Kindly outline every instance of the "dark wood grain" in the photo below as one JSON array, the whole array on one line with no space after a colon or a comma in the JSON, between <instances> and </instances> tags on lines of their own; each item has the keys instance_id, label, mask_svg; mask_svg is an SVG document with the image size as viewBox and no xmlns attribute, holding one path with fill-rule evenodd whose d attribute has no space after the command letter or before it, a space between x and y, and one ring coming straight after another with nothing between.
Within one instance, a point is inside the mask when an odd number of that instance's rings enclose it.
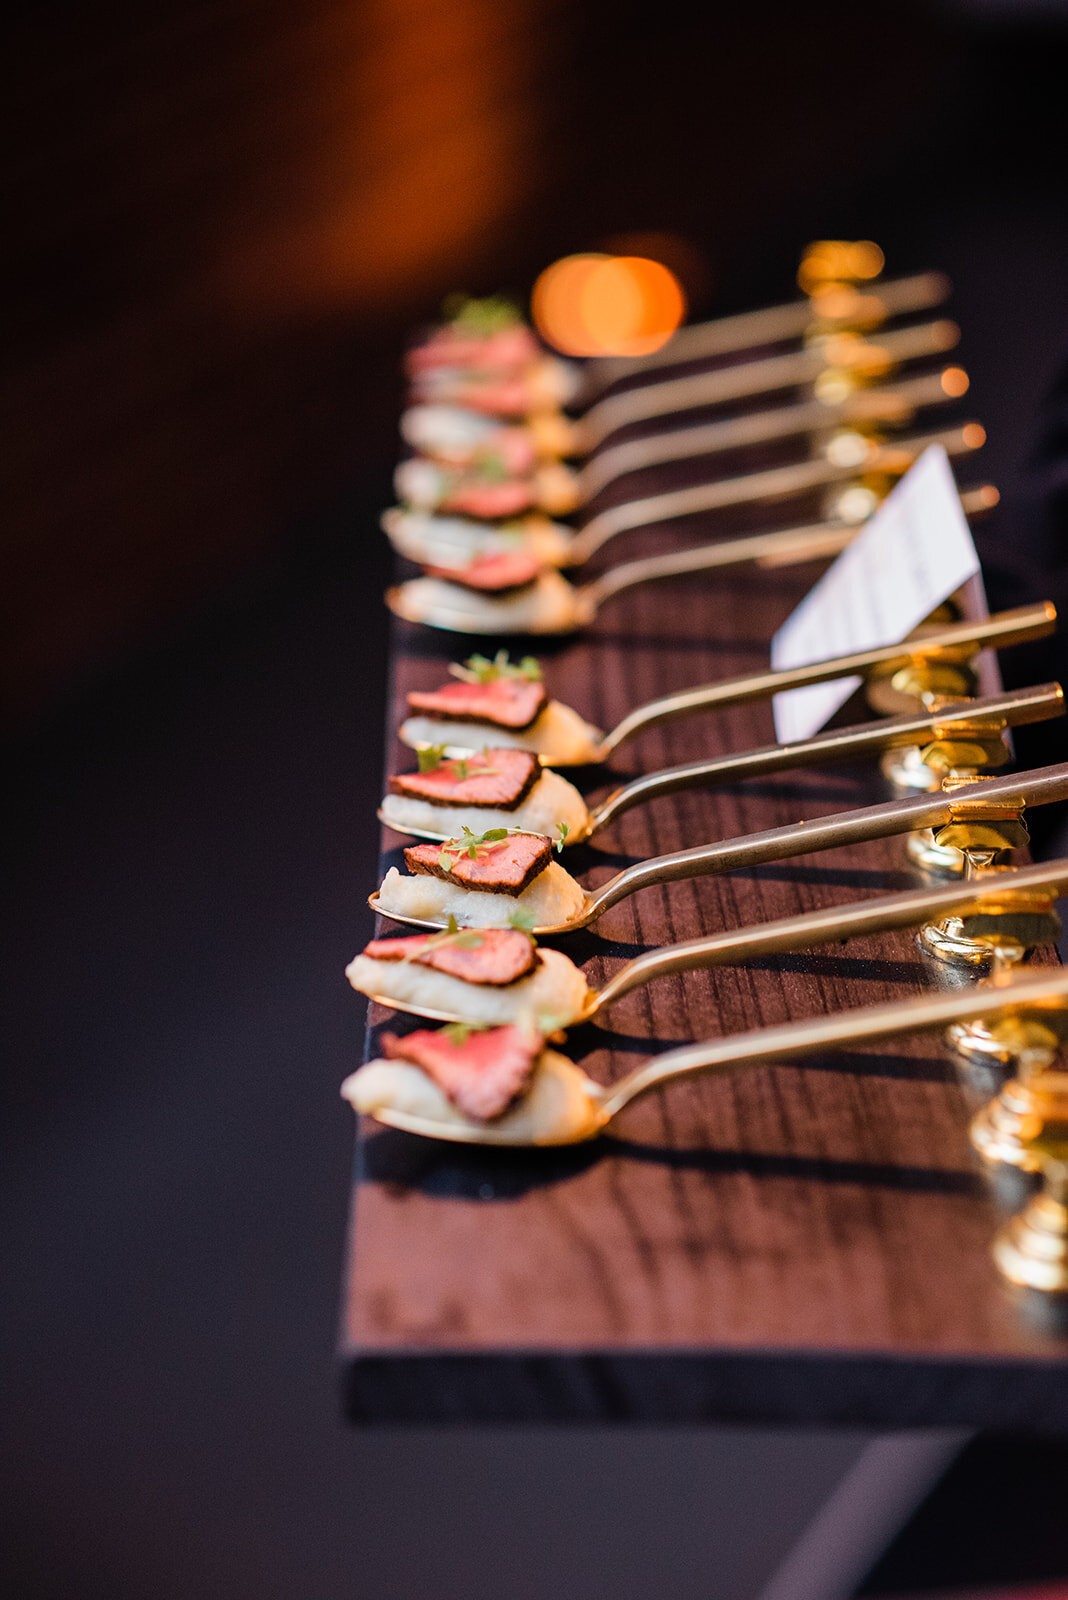
<instances>
[{"instance_id":1,"label":"dark wood grain","mask_svg":"<svg viewBox=\"0 0 1068 1600\"><path fill-rule=\"evenodd\" d=\"M424 1418L769 1418L881 1423L1068 1424L1064 1338L1036 1333L999 1285L988 1252L997 1214L969 1158L967 1091L937 1038L678 1086L634 1105L613 1139L569 1152L478 1153L365 1126L360 1141L341 1347L349 1406L359 1416ZM603 728L649 697L761 666L772 634L817 574L802 569L662 586L620 599L585 637L543 652L549 687ZM945 980L905 933L658 982L622 1000L605 1023L572 1034L571 1053L602 1082L675 1043L920 993ZM898 839L728 876L644 890L566 946L596 983L637 950L916 884ZM590 885L626 861L878 801L887 791L873 771L829 770L661 799L622 817L611 835L568 863ZM772 740L771 708L760 705L652 730L619 757L621 775ZM434 685L462 643L397 625L392 726L399 722L406 690ZM411 758L394 744L394 771Z\"/></svg>"}]
</instances>

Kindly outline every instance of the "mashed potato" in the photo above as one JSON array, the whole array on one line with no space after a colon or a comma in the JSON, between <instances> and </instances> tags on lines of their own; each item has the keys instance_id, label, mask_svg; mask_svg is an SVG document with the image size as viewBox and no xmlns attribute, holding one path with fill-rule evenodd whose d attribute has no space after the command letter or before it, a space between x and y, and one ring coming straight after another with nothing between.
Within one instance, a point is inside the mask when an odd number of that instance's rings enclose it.
<instances>
[{"instance_id":1,"label":"mashed potato","mask_svg":"<svg viewBox=\"0 0 1068 1600\"><path fill-rule=\"evenodd\" d=\"M487 747L504 746L534 750L553 766L582 765L597 761L603 736L599 730L586 723L572 708L552 699L529 728L519 731L504 729L489 723L438 720L424 715L410 716L400 728L400 738L412 748L443 744L448 752L473 752Z\"/></svg>"},{"instance_id":2,"label":"mashed potato","mask_svg":"<svg viewBox=\"0 0 1068 1600\"><path fill-rule=\"evenodd\" d=\"M568 529L543 517L526 518L512 531L459 516L432 515L426 512L393 508L383 514L382 525L396 551L416 563L449 567L467 565L479 556L509 552L519 546L528 548L549 566L567 565L572 535Z\"/></svg>"},{"instance_id":3,"label":"mashed potato","mask_svg":"<svg viewBox=\"0 0 1068 1600\"><path fill-rule=\"evenodd\" d=\"M596 1090L579 1068L555 1051L543 1050L538 1057L526 1092L499 1117L486 1124L468 1122L430 1078L417 1065L399 1060L372 1060L346 1079L340 1092L356 1111L388 1120L390 1111L427 1125L417 1130L431 1136L462 1139L466 1131L481 1140L506 1144L554 1145L576 1142L595 1133L604 1120Z\"/></svg>"},{"instance_id":4,"label":"mashed potato","mask_svg":"<svg viewBox=\"0 0 1068 1600\"><path fill-rule=\"evenodd\" d=\"M462 454L475 448L501 427L500 420L457 406L427 404L409 407L401 414L400 427L402 438L415 450L429 453Z\"/></svg>"},{"instance_id":5,"label":"mashed potato","mask_svg":"<svg viewBox=\"0 0 1068 1600\"><path fill-rule=\"evenodd\" d=\"M581 1015L588 992L584 974L565 954L543 949L535 972L509 985L476 984L407 960L381 960L360 954L345 971L353 989L405 1007L409 1005L463 1021L503 1024L531 1018L539 1031L547 1034L572 1024Z\"/></svg>"},{"instance_id":6,"label":"mashed potato","mask_svg":"<svg viewBox=\"0 0 1068 1600\"><path fill-rule=\"evenodd\" d=\"M445 840L457 838L465 826L477 835L495 827L510 827L544 835L556 842L560 825L564 824L576 839L584 831L588 814L585 802L575 787L557 773L547 770L539 777L525 800L513 810L455 805L438 805L393 793L384 798L380 813L383 821L400 833L430 833Z\"/></svg>"},{"instance_id":7,"label":"mashed potato","mask_svg":"<svg viewBox=\"0 0 1068 1600\"><path fill-rule=\"evenodd\" d=\"M517 907L531 915L535 926L554 926L568 921L581 911L585 902L585 893L575 879L554 860L518 897L478 890L470 890L430 875L401 873L396 867L389 870L379 892L378 908L383 914L432 922L445 928L451 913L462 927L507 927Z\"/></svg>"},{"instance_id":8,"label":"mashed potato","mask_svg":"<svg viewBox=\"0 0 1068 1600\"><path fill-rule=\"evenodd\" d=\"M559 572L543 572L530 586L500 595L478 593L446 580L428 576L409 580L394 591L397 608L406 620L472 634L559 633L571 631L582 623L576 608L575 592Z\"/></svg>"}]
</instances>

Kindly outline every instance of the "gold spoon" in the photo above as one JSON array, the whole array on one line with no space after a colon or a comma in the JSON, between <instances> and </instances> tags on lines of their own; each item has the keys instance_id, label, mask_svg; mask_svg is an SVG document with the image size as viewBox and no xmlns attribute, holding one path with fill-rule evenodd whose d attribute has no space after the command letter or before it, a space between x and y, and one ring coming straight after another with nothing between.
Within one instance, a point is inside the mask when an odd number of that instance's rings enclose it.
<instances>
[{"instance_id":1,"label":"gold spoon","mask_svg":"<svg viewBox=\"0 0 1068 1600\"><path fill-rule=\"evenodd\" d=\"M651 466L734 450L793 437L859 427L898 426L913 419L917 410L959 400L970 386L967 374L959 367L950 367L938 372L922 374L892 386L858 389L842 399L813 397L767 410L631 440L597 452L587 460L577 477L578 506L587 504L611 482L628 473ZM854 434L836 432L823 448L828 461L840 458L850 448L856 456L860 449Z\"/></svg>"},{"instance_id":2,"label":"gold spoon","mask_svg":"<svg viewBox=\"0 0 1068 1600\"><path fill-rule=\"evenodd\" d=\"M942 446L952 458L972 453L985 443L985 430L973 422L950 429L882 444L854 435L857 457L843 464L824 457L627 502L598 514L568 542L567 565L582 564L618 534L702 512L791 497L837 483L854 484L859 474L873 473L899 477L931 446ZM727 564L727 552L719 545L683 553L688 564L681 567L631 564L579 588L571 588L556 571L545 571L537 581L553 604L530 607L528 590L501 596L481 592L473 596L460 585L450 585L446 596L440 592L444 578L415 578L386 590L386 604L401 619L454 631L477 633L512 631L560 633L591 623L601 603L624 588L689 571L707 570ZM382 522L393 542L412 559L420 545L411 541L404 513L387 515ZM419 558L433 565L432 538ZM755 558L736 554L734 563Z\"/></svg>"},{"instance_id":3,"label":"gold spoon","mask_svg":"<svg viewBox=\"0 0 1068 1600\"><path fill-rule=\"evenodd\" d=\"M817 323L821 325L860 326L872 329L894 316L911 314L937 307L949 298L952 287L947 275L938 272L927 272L878 283L873 289L836 284L837 305L831 318L809 298L684 326L661 348L645 356L604 358L590 362L583 371L583 390L588 401L611 385L628 376L801 338Z\"/></svg>"},{"instance_id":4,"label":"gold spoon","mask_svg":"<svg viewBox=\"0 0 1068 1600\"><path fill-rule=\"evenodd\" d=\"M598 397L573 366L550 357L545 360L552 373L539 410L553 409L562 402L578 407L589 406L583 415L574 419L554 418L555 448L570 456L590 455L613 433L625 426L699 408L740 401L817 383L844 398L852 389L881 381L902 364L944 354L959 342L960 330L953 322L941 319L880 331L877 344L851 328L821 333L804 349L773 353L707 372L677 377ZM416 386L417 403L465 406L464 399L437 385Z\"/></svg>"},{"instance_id":5,"label":"gold spoon","mask_svg":"<svg viewBox=\"0 0 1068 1600\"><path fill-rule=\"evenodd\" d=\"M913 419L917 411L955 401L968 391L969 379L961 367L955 366L919 375L895 385L857 389L843 398L815 396L760 412L736 416L628 441L593 454L570 483L571 505L558 508L543 500L539 509L555 514L557 509L580 510L609 484L625 474L655 465L696 458L807 435L830 435L819 449L827 462L860 465L869 457L870 438L855 430L901 425ZM462 407L443 408L423 405L410 408L402 422L402 432L422 437L413 460L424 454L435 460L433 411L451 411L466 417ZM396 537L393 526L405 515L387 512L382 525L402 554L412 535ZM552 481L548 493L561 501L568 492L567 482L561 487ZM445 473L455 469L455 462L446 458L439 470ZM579 558L568 550L562 564L574 564ZM416 509L432 515L434 507L417 505Z\"/></svg>"},{"instance_id":6,"label":"gold spoon","mask_svg":"<svg viewBox=\"0 0 1068 1600\"><path fill-rule=\"evenodd\" d=\"M471 1144L522 1147L574 1144L597 1137L630 1103L650 1091L698 1074L726 1075L828 1049L838 1049L944 1028L950 1024L1014 1014L1032 1015L1068 1009L1068 971L1030 969L970 991L921 996L688 1045L646 1062L612 1086L601 1086L560 1053L543 1049L523 1098L492 1123L481 1124L466 1120L416 1066L405 1074L403 1062L370 1062L346 1079L340 1091L355 1109L395 1128L423 1136Z\"/></svg>"},{"instance_id":7,"label":"gold spoon","mask_svg":"<svg viewBox=\"0 0 1068 1600\"><path fill-rule=\"evenodd\" d=\"M600 990L587 989L581 1005L571 1015L554 1012L548 1002L552 1031L588 1022L635 989L662 977L682 972L744 962L758 957L805 949L919 924L984 905L984 896L996 895L998 904L1034 890L1049 890L1051 899L1068 891L1068 859L990 873L989 883L981 877L949 887L911 891L845 907L839 906L715 934L649 951L625 963ZM450 1011L364 989L369 999L399 1011L442 1022L483 1023L473 1003ZM512 1002L512 1013L494 1018L494 1025L522 1021L531 1001L522 982L495 990L495 997ZM457 999L474 1002L481 986L454 977Z\"/></svg>"},{"instance_id":8,"label":"gold spoon","mask_svg":"<svg viewBox=\"0 0 1068 1600\"><path fill-rule=\"evenodd\" d=\"M1021 726L1061 716L1065 710L1063 689L1056 682L1000 695L944 704L940 708L821 733L811 738L767 746L677 766L642 776L614 791L587 813L581 827L570 826L562 841L564 848L585 842L633 807L667 794L700 787L709 787L800 768L850 760L877 752L915 746L933 738L952 738L957 724L972 732L982 723L984 737L998 736L1004 726ZM424 840L447 841L456 835L455 819L448 814L464 807L432 806L443 814L438 829L402 823L389 811L388 797L378 809L378 819L396 832ZM503 821L508 814L493 812L494 821Z\"/></svg>"},{"instance_id":9,"label":"gold spoon","mask_svg":"<svg viewBox=\"0 0 1068 1600\"><path fill-rule=\"evenodd\" d=\"M923 794L683 850L632 864L593 890L582 891L581 905L563 921L536 925L529 930L537 937L554 936L590 926L607 910L644 887L709 875L718 875L805 854L839 848L920 829L943 827L967 813L969 801L982 806L1037 806L1068 798L1068 762L1028 772L989 778L943 793ZM380 890L368 897L371 909L403 924L430 930L447 927L447 917L415 917L382 907Z\"/></svg>"},{"instance_id":10,"label":"gold spoon","mask_svg":"<svg viewBox=\"0 0 1068 1600\"><path fill-rule=\"evenodd\" d=\"M606 735L592 729L590 741L579 757L566 762L549 755L554 766L603 764L623 744L656 726L694 714L768 698L781 691L874 672L886 675L916 662L966 662L982 647L1004 647L1047 636L1056 629L1057 609L1048 601L1003 611L980 621L966 621L918 632L905 641L794 668L765 671L739 678L722 680L651 701L629 713ZM446 729L446 754L464 755L493 742L493 730L488 724L454 723L434 725ZM537 720L520 745L542 755L537 744ZM422 741L412 739L412 717L401 726L400 739L417 747ZM479 728L477 744L461 744L467 725Z\"/></svg>"},{"instance_id":11,"label":"gold spoon","mask_svg":"<svg viewBox=\"0 0 1068 1600\"><path fill-rule=\"evenodd\" d=\"M881 332L877 344L851 333L833 334L803 350L776 354L700 374L678 377L609 395L593 404L573 425L574 454L590 454L613 433L631 424L698 408L722 404L799 387L815 382L829 367L837 370L858 385L881 378L901 364L946 353L959 342L960 330L952 321L939 320Z\"/></svg>"},{"instance_id":12,"label":"gold spoon","mask_svg":"<svg viewBox=\"0 0 1068 1600\"><path fill-rule=\"evenodd\" d=\"M560 635L591 624L601 605L629 588L694 572L708 572L746 566L779 567L832 558L845 548L864 525L863 520L836 519L732 539L672 553L621 563L585 584L575 587L557 571L546 570L533 586L506 600L490 595L469 595L461 586L450 584L444 594L439 581L428 598L427 579L416 579L386 590L385 604L402 620L462 634L506 636L510 634ZM401 531L407 514L402 513L394 520L388 512L394 546L412 561L433 563L431 547ZM985 514L998 504L999 492L988 484L960 492L961 507L969 519ZM559 553L555 544L547 559L551 567Z\"/></svg>"}]
</instances>

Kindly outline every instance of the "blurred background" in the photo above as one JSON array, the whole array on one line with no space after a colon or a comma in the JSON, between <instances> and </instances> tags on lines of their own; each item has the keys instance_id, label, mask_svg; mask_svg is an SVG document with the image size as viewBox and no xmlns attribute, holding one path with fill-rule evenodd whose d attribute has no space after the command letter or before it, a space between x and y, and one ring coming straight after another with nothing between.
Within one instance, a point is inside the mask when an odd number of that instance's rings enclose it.
<instances>
[{"instance_id":1,"label":"blurred background","mask_svg":"<svg viewBox=\"0 0 1068 1600\"><path fill-rule=\"evenodd\" d=\"M5 442L4 711L17 726L36 720L251 578L365 543L378 553L374 524L339 508L387 498L399 396L397 350L411 325L434 316L449 289L525 291L555 256L666 234L697 316L788 297L801 248L812 237L876 237L894 275L935 264L953 275L977 409L990 429L990 470L1009 494L1066 331L1063 89L1065 9L1061 4L760 4L703 8L521 0L301 1L290 6L162 0L156 7L35 4L9 25L4 173L9 315L2 417Z\"/></svg>"},{"instance_id":2,"label":"blurred background","mask_svg":"<svg viewBox=\"0 0 1068 1600\"><path fill-rule=\"evenodd\" d=\"M359 1050L361 1015L340 970L367 931L360 906L375 863L386 632L380 594L389 566L376 518L391 496L403 341L454 290L525 293L546 263L576 249L657 253L681 275L696 317L792 298L798 256L810 238L876 238L893 276L934 266L952 275L974 410L989 432L983 467L1005 499L981 537L992 567L1037 549L1046 593L1061 582L1064 416L1047 402L1068 353L1067 8L1054 0L657 6L602 0L294 0L45 3L8 8L2 155L7 321L0 406L4 489L0 709L13 761L11 913L4 948L11 1028L5 1144L8 1424L4 1593L22 1597L244 1597L497 1600L502 1596L751 1595L865 1441L804 1438L352 1435L340 1422L331 1369L352 1138L336 1086ZM999 1547L981 1510L1023 1483L1030 1508L1062 1504L1068 1473L1060 1444L977 1441L866 1584L865 1594L1065 1577L1068 1559L1040 1515L1013 1551ZM738 1485L761 1486L765 1515L746 1521ZM583 1490L584 1523L561 1499L561 1485Z\"/></svg>"}]
</instances>

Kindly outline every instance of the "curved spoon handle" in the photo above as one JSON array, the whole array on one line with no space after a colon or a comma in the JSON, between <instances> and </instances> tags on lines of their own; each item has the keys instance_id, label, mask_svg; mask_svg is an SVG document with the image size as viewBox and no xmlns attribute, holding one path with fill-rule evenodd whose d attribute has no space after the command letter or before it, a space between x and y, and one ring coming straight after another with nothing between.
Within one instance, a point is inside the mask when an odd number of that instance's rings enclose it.
<instances>
[{"instance_id":1,"label":"curved spoon handle","mask_svg":"<svg viewBox=\"0 0 1068 1600\"><path fill-rule=\"evenodd\" d=\"M591 519L573 539L568 553L573 562L582 562L620 533L686 516L766 500L773 501L856 478L860 472L879 471L903 472L930 444L941 444L952 457L978 449L986 438L980 425L969 423L948 430L897 440L887 446L871 445L866 461L840 466L822 457L634 500L610 508Z\"/></svg>"},{"instance_id":2,"label":"curved spoon handle","mask_svg":"<svg viewBox=\"0 0 1068 1600\"><path fill-rule=\"evenodd\" d=\"M810 739L772 745L682 765L640 777L609 795L589 816L590 832L599 830L636 805L670 793L826 763L849 760L878 751L909 746L933 735L946 736L956 723L972 726L979 722L997 728L1037 722L1065 714L1064 693L1059 683L1050 684L946 705L937 710L904 715L822 733Z\"/></svg>"},{"instance_id":3,"label":"curved spoon handle","mask_svg":"<svg viewBox=\"0 0 1068 1600\"><path fill-rule=\"evenodd\" d=\"M799 337L813 324L815 314L811 300L801 299L791 302L682 327L669 342L651 355L629 358L607 358L593 362L586 370L591 394L627 376ZM857 295L869 312L872 324L891 316L931 309L949 298L952 283L943 272L926 272L858 289Z\"/></svg>"},{"instance_id":4,"label":"curved spoon handle","mask_svg":"<svg viewBox=\"0 0 1068 1600\"><path fill-rule=\"evenodd\" d=\"M703 572L762 562L771 565L789 565L836 555L856 536L860 526L831 522L745 537L623 563L580 587L576 601L584 610L595 611L607 600L631 588L693 572Z\"/></svg>"},{"instance_id":5,"label":"curved spoon handle","mask_svg":"<svg viewBox=\"0 0 1068 1600\"><path fill-rule=\"evenodd\" d=\"M922 660L966 660L980 648L1004 646L1046 636L1056 628L1056 609L1050 601L1006 610L982 621L957 623L902 642L790 669L764 672L740 678L721 681L655 700L633 710L606 737L602 746L606 755L644 730L690 714L769 697L782 690L830 681L898 663Z\"/></svg>"},{"instance_id":6,"label":"curved spoon handle","mask_svg":"<svg viewBox=\"0 0 1068 1600\"><path fill-rule=\"evenodd\" d=\"M583 921L589 922L616 903L644 887L706 875L718 874L828 849L844 847L905 832L946 825L964 802L979 801L985 806L1016 803L1031 806L1068 799L1068 762L1032 771L989 779L954 790L953 794L937 793L906 798L710 844L634 863L588 895Z\"/></svg>"},{"instance_id":7,"label":"curved spoon handle","mask_svg":"<svg viewBox=\"0 0 1068 1600\"><path fill-rule=\"evenodd\" d=\"M709 372L652 384L607 397L592 406L578 425L584 450L590 453L608 436L624 426L673 413L798 386L814 380L829 364L826 347L819 347L772 356ZM877 346L857 341L853 349L870 351L872 359L885 359L886 366L942 353L954 347L960 339L960 329L950 321L940 320L881 333Z\"/></svg>"},{"instance_id":8,"label":"curved spoon handle","mask_svg":"<svg viewBox=\"0 0 1068 1600\"><path fill-rule=\"evenodd\" d=\"M926 373L894 386L859 389L841 403L829 403L815 398L753 414L740 416L624 442L590 457L578 476L582 502L587 502L617 477L649 466L703 456L790 437L829 430L845 424L899 424L911 418L917 408L949 403L961 396L961 387L953 392L944 385L942 372Z\"/></svg>"},{"instance_id":9,"label":"curved spoon handle","mask_svg":"<svg viewBox=\"0 0 1068 1600\"><path fill-rule=\"evenodd\" d=\"M1054 969L1019 973L1003 983L990 984L975 990L910 998L878 1006L849 1010L835 1015L754 1031L720 1040L702 1042L664 1054L632 1072L606 1092L601 1105L611 1118L637 1097L670 1082L700 1073L728 1074L770 1062L790 1059L827 1048L837 1048L943 1028L957 1021L969 1021L1021 1010L1065 1010L1068 1006L1068 969Z\"/></svg>"},{"instance_id":10,"label":"curved spoon handle","mask_svg":"<svg viewBox=\"0 0 1068 1600\"><path fill-rule=\"evenodd\" d=\"M635 988L666 975L822 945L922 923L983 903L992 893L999 897L1045 889L1059 896L1068 891L1068 860L1058 860L992 874L988 885L981 877L948 885L883 896L859 904L828 907L817 911L733 930L649 951L623 965L597 994L592 1013L608 1007Z\"/></svg>"}]
</instances>

